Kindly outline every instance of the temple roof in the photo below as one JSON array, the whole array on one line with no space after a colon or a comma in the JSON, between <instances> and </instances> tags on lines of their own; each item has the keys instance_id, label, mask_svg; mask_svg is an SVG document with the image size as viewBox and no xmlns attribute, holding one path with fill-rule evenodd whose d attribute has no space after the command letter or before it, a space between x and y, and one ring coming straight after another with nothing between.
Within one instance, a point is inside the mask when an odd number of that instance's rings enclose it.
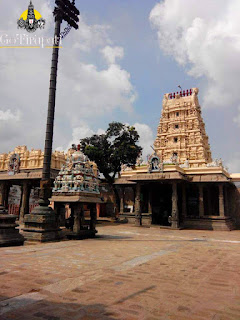
<instances>
[{"instance_id":1,"label":"temple roof","mask_svg":"<svg viewBox=\"0 0 240 320\"><path fill-rule=\"evenodd\" d=\"M198 94L199 90L196 87L191 89L178 92L165 94L162 105L162 112L157 132L157 136L154 145L155 152L162 162L169 163L175 160L180 164L187 164L191 167L202 167L212 162L210 147L205 129L205 125L201 115L201 108L198 99Z\"/></svg>"}]
</instances>

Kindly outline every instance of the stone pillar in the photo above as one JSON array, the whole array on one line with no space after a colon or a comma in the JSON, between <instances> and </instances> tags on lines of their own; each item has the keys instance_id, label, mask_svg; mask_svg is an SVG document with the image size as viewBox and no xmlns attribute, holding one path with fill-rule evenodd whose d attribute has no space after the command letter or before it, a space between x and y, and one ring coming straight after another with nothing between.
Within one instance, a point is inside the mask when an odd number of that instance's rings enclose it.
<instances>
[{"instance_id":1,"label":"stone pillar","mask_svg":"<svg viewBox=\"0 0 240 320\"><path fill-rule=\"evenodd\" d=\"M148 194L148 214L152 215L152 187L153 186L149 185Z\"/></svg>"},{"instance_id":2,"label":"stone pillar","mask_svg":"<svg viewBox=\"0 0 240 320\"><path fill-rule=\"evenodd\" d=\"M97 219L96 208L96 204L91 204L90 209L90 218L91 216L90 225L90 230L94 232L95 234L96 232L96 225Z\"/></svg>"},{"instance_id":3,"label":"stone pillar","mask_svg":"<svg viewBox=\"0 0 240 320\"><path fill-rule=\"evenodd\" d=\"M208 215L213 215L212 208L211 193L210 187L209 185L207 190L208 198Z\"/></svg>"},{"instance_id":4,"label":"stone pillar","mask_svg":"<svg viewBox=\"0 0 240 320\"><path fill-rule=\"evenodd\" d=\"M10 189L10 185L8 184L6 184L5 195L4 204L5 202L5 208L8 209L8 202Z\"/></svg>"},{"instance_id":5,"label":"stone pillar","mask_svg":"<svg viewBox=\"0 0 240 320\"><path fill-rule=\"evenodd\" d=\"M224 199L224 191L223 193L224 189L223 184L219 184L219 214L221 217L225 217Z\"/></svg>"},{"instance_id":6,"label":"stone pillar","mask_svg":"<svg viewBox=\"0 0 240 320\"><path fill-rule=\"evenodd\" d=\"M227 186L225 186L224 190L224 194L225 202L224 200L225 206L225 216L230 216L229 209L229 187Z\"/></svg>"},{"instance_id":7,"label":"stone pillar","mask_svg":"<svg viewBox=\"0 0 240 320\"><path fill-rule=\"evenodd\" d=\"M79 234L81 229L80 222L81 207L80 204L76 204L71 207L72 212L73 210L72 214L74 218L73 231L76 235Z\"/></svg>"},{"instance_id":8,"label":"stone pillar","mask_svg":"<svg viewBox=\"0 0 240 320\"><path fill-rule=\"evenodd\" d=\"M136 192L136 186L134 186L133 188L132 186L133 196L133 212L135 212L135 206Z\"/></svg>"},{"instance_id":9,"label":"stone pillar","mask_svg":"<svg viewBox=\"0 0 240 320\"><path fill-rule=\"evenodd\" d=\"M147 213L141 213L141 225L145 226L150 227L152 223L152 187L149 183L148 188L148 208Z\"/></svg>"},{"instance_id":10,"label":"stone pillar","mask_svg":"<svg viewBox=\"0 0 240 320\"><path fill-rule=\"evenodd\" d=\"M186 191L186 185L184 184L182 184L182 215L183 219L185 219L187 215L187 206Z\"/></svg>"},{"instance_id":11,"label":"stone pillar","mask_svg":"<svg viewBox=\"0 0 240 320\"><path fill-rule=\"evenodd\" d=\"M138 183L137 182L136 188L135 205L135 225L137 226L141 226L141 185Z\"/></svg>"},{"instance_id":12,"label":"stone pillar","mask_svg":"<svg viewBox=\"0 0 240 320\"><path fill-rule=\"evenodd\" d=\"M203 191L203 186L201 183L199 186L199 216L202 217L204 216L204 206Z\"/></svg>"},{"instance_id":13,"label":"stone pillar","mask_svg":"<svg viewBox=\"0 0 240 320\"><path fill-rule=\"evenodd\" d=\"M179 228L179 219L178 202L177 185L176 181L175 183L174 181L172 184L172 209L171 224L172 228Z\"/></svg>"},{"instance_id":14,"label":"stone pillar","mask_svg":"<svg viewBox=\"0 0 240 320\"><path fill-rule=\"evenodd\" d=\"M120 214L124 213L124 187L120 187Z\"/></svg>"},{"instance_id":15,"label":"stone pillar","mask_svg":"<svg viewBox=\"0 0 240 320\"><path fill-rule=\"evenodd\" d=\"M8 199L10 187L10 185L3 181L3 182L0 183L0 205L4 206L7 210L8 208Z\"/></svg>"},{"instance_id":16,"label":"stone pillar","mask_svg":"<svg viewBox=\"0 0 240 320\"><path fill-rule=\"evenodd\" d=\"M16 246L23 245L24 241L24 237L20 234L18 229L15 228L18 226L15 222L17 217L16 215L9 215L7 209L3 206L7 204L6 200L6 196L8 196L8 193L6 184L2 183L0 185L0 247L3 246Z\"/></svg>"},{"instance_id":17,"label":"stone pillar","mask_svg":"<svg viewBox=\"0 0 240 320\"><path fill-rule=\"evenodd\" d=\"M24 222L24 216L29 213L29 199L31 190L31 186L26 180L25 182L24 180L22 189L21 200L20 215L19 220L21 223Z\"/></svg>"},{"instance_id":18,"label":"stone pillar","mask_svg":"<svg viewBox=\"0 0 240 320\"><path fill-rule=\"evenodd\" d=\"M4 191L5 185L4 181L3 183L2 181L0 184L0 206L3 206L4 204L4 195L5 189Z\"/></svg>"}]
</instances>

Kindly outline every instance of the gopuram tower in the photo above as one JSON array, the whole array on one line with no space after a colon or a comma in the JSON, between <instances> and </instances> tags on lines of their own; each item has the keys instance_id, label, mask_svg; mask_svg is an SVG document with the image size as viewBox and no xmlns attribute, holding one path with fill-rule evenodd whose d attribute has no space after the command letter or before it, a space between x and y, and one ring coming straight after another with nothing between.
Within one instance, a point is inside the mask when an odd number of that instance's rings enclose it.
<instances>
[{"instance_id":1,"label":"gopuram tower","mask_svg":"<svg viewBox=\"0 0 240 320\"><path fill-rule=\"evenodd\" d=\"M199 90L195 88L174 93L169 93L164 95L162 113L157 132L157 137L154 143L155 152L163 163L178 163L181 165L189 167L205 167L207 164L212 162L210 147L205 129L205 125L201 115L201 108L198 99L198 94Z\"/></svg>"}]
</instances>

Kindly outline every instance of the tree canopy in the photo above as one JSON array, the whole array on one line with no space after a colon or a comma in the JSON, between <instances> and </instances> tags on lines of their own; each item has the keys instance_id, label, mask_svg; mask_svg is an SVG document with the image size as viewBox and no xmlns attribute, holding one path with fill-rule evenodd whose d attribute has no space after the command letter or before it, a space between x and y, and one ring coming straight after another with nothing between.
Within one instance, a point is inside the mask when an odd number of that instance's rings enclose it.
<instances>
[{"instance_id":1,"label":"tree canopy","mask_svg":"<svg viewBox=\"0 0 240 320\"><path fill-rule=\"evenodd\" d=\"M126 125L119 122L111 122L109 126L105 133L106 134L96 135L96 134L92 136L87 138L81 139L81 149L84 154L88 156L89 159L97 164L99 171L103 174L105 178L108 183L113 184L117 173L121 171L121 165L134 166L136 163L136 161L142 150L142 149L138 144L139 136L135 128L135 127Z\"/></svg>"}]
</instances>

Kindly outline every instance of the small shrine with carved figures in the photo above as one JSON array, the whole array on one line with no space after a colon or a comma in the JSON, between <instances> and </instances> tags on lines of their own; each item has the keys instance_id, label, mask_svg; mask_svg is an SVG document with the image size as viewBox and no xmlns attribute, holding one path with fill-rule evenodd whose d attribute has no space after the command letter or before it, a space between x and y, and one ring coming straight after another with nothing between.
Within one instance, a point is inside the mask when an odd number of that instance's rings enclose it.
<instances>
[{"instance_id":1,"label":"small shrine with carved figures","mask_svg":"<svg viewBox=\"0 0 240 320\"><path fill-rule=\"evenodd\" d=\"M53 191L55 193L76 193L81 192L88 193L99 194L99 182L97 176L97 169L95 164L89 161L87 157L80 151L80 144L77 150L68 157L66 164L63 165L59 173L54 182L54 186Z\"/></svg>"},{"instance_id":2,"label":"small shrine with carved figures","mask_svg":"<svg viewBox=\"0 0 240 320\"><path fill-rule=\"evenodd\" d=\"M99 185L98 172L96 164L90 161L80 150L80 145L76 146L74 144L69 152L66 164L64 164L54 182L53 195L50 201L54 203L54 207L58 212L67 204L69 204L71 212L70 216L66 222L66 227L72 230L68 233L68 237L77 239L87 237L94 236L96 232L95 226L96 222L96 203L102 203L99 190ZM90 211L90 220L85 219L85 211Z\"/></svg>"}]
</instances>

